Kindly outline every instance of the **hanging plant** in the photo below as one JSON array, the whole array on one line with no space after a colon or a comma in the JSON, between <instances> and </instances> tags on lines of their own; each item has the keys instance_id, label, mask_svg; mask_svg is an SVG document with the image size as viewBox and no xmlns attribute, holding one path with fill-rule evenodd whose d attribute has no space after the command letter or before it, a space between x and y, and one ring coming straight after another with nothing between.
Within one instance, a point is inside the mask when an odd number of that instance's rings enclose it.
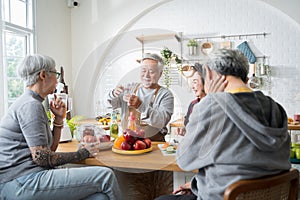
<instances>
[{"instance_id":1,"label":"hanging plant","mask_svg":"<svg viewBox=\"0 0 300 200\"><path fill-rule=\"evenodd\" d=\"M164 84L165 84L167 88L169 88L172 80L172 77L170 77L170 71L172 67L171 65L173 61L174 60L176 64L180 64L181 62L181 61L176 54L173 54L173 52L167 48L165 47L161 52L162 58L163 56L165 66L163 71L164 79ZM180 70L180 68L176 68L179 70Z\"/></svg>"}]
</instances>

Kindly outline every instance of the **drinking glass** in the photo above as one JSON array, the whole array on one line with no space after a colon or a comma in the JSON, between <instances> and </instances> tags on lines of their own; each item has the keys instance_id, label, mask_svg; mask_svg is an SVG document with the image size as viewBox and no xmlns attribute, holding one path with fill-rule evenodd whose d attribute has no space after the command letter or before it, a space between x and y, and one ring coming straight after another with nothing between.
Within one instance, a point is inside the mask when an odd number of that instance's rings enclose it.
<instances>
[{"instance_id":1,"label":"drinking glass","mask_svg":"<svg viewBox=\"0 0 300 200\"><path fill-rule=\"evenodd\" d=\"M64 118L66 118L66 114L71 111L72 109L72 98L69 98L67 94L63 93L56 93L55 95L64 102L67 107L66 113L65 112ZM54 101L54 94L49 94L48 97L49 103L50 105L51 101ZM54 117L52 111L51 114L52 120Z\"/></svg>"},{"instance_id":2,"label":"drinking glass","mask_svg":"<svg viewBox=\"0 0 300 200\"><path fill-rule=\"evenodd\" d=\"M126 102L128 102L131 95L131 92L133 84L129 83L125 85L123 95L123 100Z\"/></svg>"}]
</instances>

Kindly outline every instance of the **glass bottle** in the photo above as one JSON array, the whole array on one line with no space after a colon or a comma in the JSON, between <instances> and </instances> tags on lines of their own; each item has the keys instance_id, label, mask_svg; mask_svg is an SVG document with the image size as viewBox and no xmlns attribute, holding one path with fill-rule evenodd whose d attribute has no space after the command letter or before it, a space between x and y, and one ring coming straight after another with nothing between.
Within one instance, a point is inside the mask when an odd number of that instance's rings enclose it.
<instances>
[{"instance_id":1,"label":"glass bottle","mask_svg":"<svg viewBox=\"0 0 300 200\"><path fill-rule=\"evenodd\" d=\"M130 129L134 131L136 131L136 124L135 117L133 113L134 112L130 112L130 116L128 118L128 129Z\"/></svg>"},{"instance_id":2,"label":"glass bottle","mask_svg":"<svg viewBox=\"0 0 300 200\"><path fill-rule=\"evenodd\" d=\"M117 117L115 113L113 111L112 115L110 129L110 136L115 139L118 137L119 129L117 121Z\"/></svg>"}]
</instances>

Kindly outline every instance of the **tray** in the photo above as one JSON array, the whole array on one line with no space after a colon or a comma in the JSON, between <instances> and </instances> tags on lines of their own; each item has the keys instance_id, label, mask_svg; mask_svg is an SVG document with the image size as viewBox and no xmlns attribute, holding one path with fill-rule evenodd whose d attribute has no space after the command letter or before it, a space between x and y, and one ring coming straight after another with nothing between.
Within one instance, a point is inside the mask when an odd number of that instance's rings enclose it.
<instances>
[{"instance_id":1,"label":"tray","mask_svg":"<svg viewBox=\"0 0 300 200\"><path fill-rule=\"evenodd\" d=\"M115 153L126 155L137 155L146 153L152 151L152 147L146 149L140 150L126 150L118 149L114 147L112 147L112 151Z\"/></svg>"},{"instance_id":2,"label":"tray","mask_svg":"<svg viewBox=\"0 0 300 200\"><path fill-rule=\"evenodd\" d=\"M172 156L176 155L176 150L175 150L172 152L168 152L167 153L166 148L163 148L164 144L158 144L158 146L164 156Z\"/></svg>"}]
</instances>

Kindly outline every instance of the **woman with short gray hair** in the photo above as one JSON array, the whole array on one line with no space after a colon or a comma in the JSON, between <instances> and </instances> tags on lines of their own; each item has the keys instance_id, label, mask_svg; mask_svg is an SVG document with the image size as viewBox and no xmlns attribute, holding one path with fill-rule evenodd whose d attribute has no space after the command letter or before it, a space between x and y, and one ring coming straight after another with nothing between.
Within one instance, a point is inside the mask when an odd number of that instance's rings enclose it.
<instances>
[{"instance_id":1,"label":"woman with short gray hair","mask_svg":"<svg viewBox=\"0 0 300 200\"><path fill-rule=\"evenodd\" d=\"M48 95L53 93L56 87L60 73L55 70L55 61L50 57L37 54L27 56L21 63L18 68L18 74L24 81L26 85L26 90L10 107L8 111L2 119L0 123L0 199L41 199L45 200L50 199L84 199L88 198L107 199L121 199L121 196L118 184L112 170L104 167L60 168L55 167L68 163L80 161L93 155L96 151L96 147L86 146L80 149L76 152L63 153L55 152L58 146L63 125L63 121L66 110L66 105L58 98L54 94L54 100L50 102L50 109L54 116L53 125L53 130L50 129L47 116L42 103Z\"/></svg>"},{"instance_id":2,"label":"woman with short gray hair","mask_svg":"<svg viewBox=\"0 0 300 200\"><path fill-rule=\"evenodd\" d=\"M41 70L45 70L46 72L51 73L51 71L55 71L55 62L51 57L37 54L35 55L31 55L24 59L18 67L18 75L25 81L25 85L28 86L35 84L38 80L39 77L37 75Z\"/></svg>"}]
</instances>

